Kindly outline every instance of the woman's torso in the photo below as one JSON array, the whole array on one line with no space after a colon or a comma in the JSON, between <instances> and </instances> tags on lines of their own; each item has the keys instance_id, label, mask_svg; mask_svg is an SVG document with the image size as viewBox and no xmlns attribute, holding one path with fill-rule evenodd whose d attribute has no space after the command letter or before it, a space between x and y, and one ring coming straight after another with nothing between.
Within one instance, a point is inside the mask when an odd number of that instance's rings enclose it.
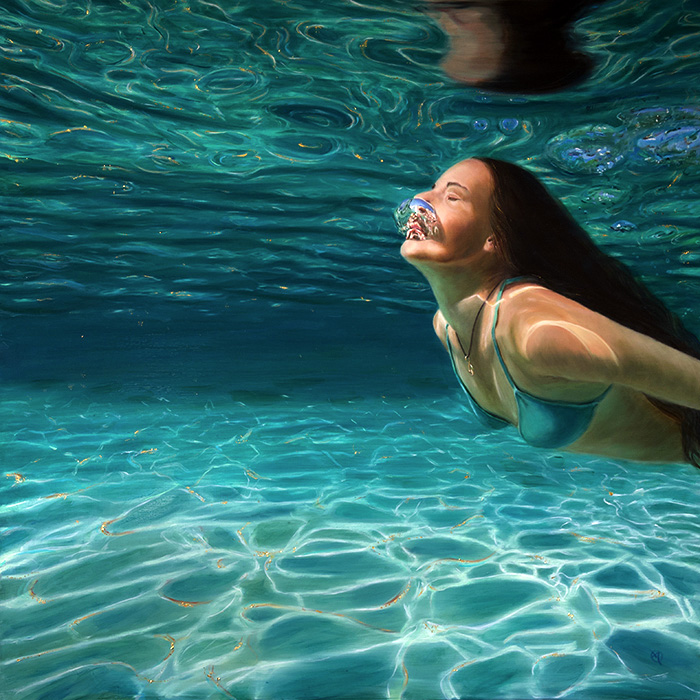
<instances>
[{"instance_id":1,"label":"woman's torso","mask_svg":"<svg viewBox=\"0 0 700 700\"><path fill-rule=\"evenodd\" d=\"M608 385L595 382L576 382L550 377L533 377L526 367L520 367L513 359L512 325L517 314L521 312L528 295L540 305L555 302L559 317L573 302L527 281L515 281L505 286L500 303L494 303L495 297L486 304L478 320L470 359L474 370L473 376L468 373L455 329L447 327L441 313L436 320L436 330L447 350L450 345L456 371L465 388L480 408L522 428L528 417L522 413L528 409L522 400L516 400L515 391L533 398L535 403L541 398L545 409L551 408L552 420L557 421L557 401L567 405L592 403L596 408L588 413L580 429L584 432L571 443L556 445L556 449L635 460L658 461L684 461L679 424L674 419L661 412L641 393L620 385ZM460 338L463 342L467 333L463 328ZM590 323L595 324L595 317L591 312ZM567 422L562 414L558 419Z\"/></svg>"}]
</instances>

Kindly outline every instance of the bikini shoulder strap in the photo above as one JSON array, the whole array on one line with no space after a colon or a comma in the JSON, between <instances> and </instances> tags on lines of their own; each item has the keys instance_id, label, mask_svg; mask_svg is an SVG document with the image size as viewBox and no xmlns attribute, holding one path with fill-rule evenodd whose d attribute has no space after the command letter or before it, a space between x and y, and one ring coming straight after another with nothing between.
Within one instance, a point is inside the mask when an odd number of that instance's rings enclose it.
<instances>
[{"instance_id":1,"label":"bikini shoulder strap","mask_svg":"<svg viewBox=\"0 0 700 700\"><path fill-rule=\"evenodd\" d=\"M496 326L498 318L500 304L504 292L507 286L512 283L528 278L524 276L515 277L507 279L501 284L495 304L495 309L492 327L492 339L495 351L507 379L513 389L517 389L517 386L513 380L502 356L496 337Z\"/></svg>"}]
</instances>

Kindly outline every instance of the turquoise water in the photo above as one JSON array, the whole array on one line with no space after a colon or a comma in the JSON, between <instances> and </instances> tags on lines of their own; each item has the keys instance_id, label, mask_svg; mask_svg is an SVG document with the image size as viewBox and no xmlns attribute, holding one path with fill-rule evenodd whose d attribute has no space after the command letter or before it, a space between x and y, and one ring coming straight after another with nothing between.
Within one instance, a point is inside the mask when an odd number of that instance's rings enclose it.
<instances>
[{"instance_id":1,"label":"turquoise water","mask_svg":"<svg viewBox=\"0 0 700 700\"><path fill-rule=\"evenodd\" d=\"M394 204L464 154L485 153L526 164L540 175L608 252L622 257L699 333L698 220L700 192L700 103L697 86L700 15L694 3L606 2L577 24L577 37L598 67L587 83L544 98L485 93L453 83L439 69L448 44L436 21L409 3L307 2L12 2L0 9L3 61L0 96L0 194L3 214L0 319L2 470L2 684L7 696L32 699L395 698L700 698L700 512L697 469L686 465L643 465L532 449L507 430L496 439L473 421L431 329L432 299L423 279L401 261L390 215Z\"/></svg>"}]
</instances>

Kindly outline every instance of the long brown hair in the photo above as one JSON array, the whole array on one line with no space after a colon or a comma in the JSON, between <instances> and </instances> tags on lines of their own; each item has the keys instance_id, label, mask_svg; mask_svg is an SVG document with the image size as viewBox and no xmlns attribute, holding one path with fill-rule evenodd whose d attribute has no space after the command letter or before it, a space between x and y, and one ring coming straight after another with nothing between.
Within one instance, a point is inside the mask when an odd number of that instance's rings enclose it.
<instances>
[{"instance_id":1,"label":"long brown hair","mask_svg":"<svg viewBox=\"0 0 700 700\"><path fill-rule=\"evenodd\" d=\"M618 260L607 255L596 246L588 234L530 172L511 163L486 157L476 157L490 169L494 184L492 200L491 222L498 249L504 260L517 274L538 277L543 285L631 329L644 334L700 360L700 342L666 306ZM651 403L680 423L684 454L689 462L700 468L700 411L648 397Z\"/></svg>"}]
</instances>

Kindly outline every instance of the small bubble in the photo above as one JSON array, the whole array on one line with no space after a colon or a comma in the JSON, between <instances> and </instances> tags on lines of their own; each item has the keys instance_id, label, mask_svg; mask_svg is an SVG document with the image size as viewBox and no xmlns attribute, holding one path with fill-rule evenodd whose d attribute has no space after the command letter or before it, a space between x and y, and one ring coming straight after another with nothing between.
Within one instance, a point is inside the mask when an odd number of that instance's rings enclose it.
<instances>
[{"instance_id":1,"label":"small bubble","mask_svg":"<svg viewBox=\"0 0 700 700\"><path fill-rule=\"evenodd\" d=\"M635 224L629 221L625 220L619 220L610 226L611 230L622 232L625 232L633 230L637 228Z\"/></svg>"}]
</instances>

